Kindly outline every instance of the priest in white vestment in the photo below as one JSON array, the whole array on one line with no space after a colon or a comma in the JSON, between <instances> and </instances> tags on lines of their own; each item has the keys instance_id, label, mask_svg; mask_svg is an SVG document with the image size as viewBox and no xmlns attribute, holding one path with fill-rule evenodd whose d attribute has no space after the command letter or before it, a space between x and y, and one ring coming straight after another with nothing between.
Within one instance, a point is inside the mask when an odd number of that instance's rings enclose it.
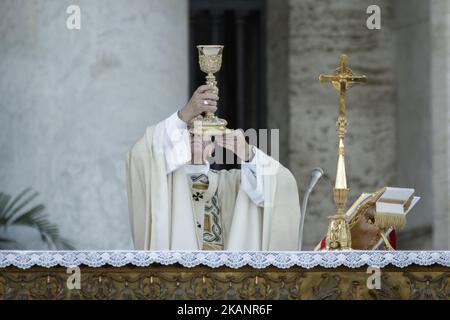
<instances>
[{"instance_id":1,"label":"priest in white vestment","mask_svg":"<svg viewBox=\"0 0 450 320\"><path fill-rule=\"evenodd\" d=\"M191 119L200 117L204 111L215 111L218 98L218 88L204 85L198 88L190 100L182 109L163 121L147 129L144 136L130 149L127 160L127 186L130 220L135 250L298 250L298 229L300 218L300 208L296 181L292 174L278 162L254 146L249 146L243 135L238 131L215 138L215 143L219 146L233 151L241 161L241 170L224 170L218 171L210 169L208 160L214 147L209 138L194 136L187 131L187 124Z\"/></svg>"}]
</instances>

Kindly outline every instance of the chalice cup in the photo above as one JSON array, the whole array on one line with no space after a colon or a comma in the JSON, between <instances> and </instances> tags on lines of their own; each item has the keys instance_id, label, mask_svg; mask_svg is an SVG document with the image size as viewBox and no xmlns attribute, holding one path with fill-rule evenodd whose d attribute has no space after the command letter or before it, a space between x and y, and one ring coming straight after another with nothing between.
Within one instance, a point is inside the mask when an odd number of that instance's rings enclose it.
<instances>
[{"instance_id":1,"label":"chalice cup","mask_svg":"<svg viewBox=\"0 0 450 320\"><path fill-rule=\"evenodd\" d=\"M199 45L197 46L199 57L199 63L201 71L207 74L206 77L206 84L212 86L217 86L217 82L214 73L218 72L221 69L223 45ZM212 112L209 111L204 113L203 117L197 117L192 120L189 126L191 132L198 134L209 135L220 135L225 133L227 129L226 130L227 121L219 118Z\"/></svg>"}]
</instances>

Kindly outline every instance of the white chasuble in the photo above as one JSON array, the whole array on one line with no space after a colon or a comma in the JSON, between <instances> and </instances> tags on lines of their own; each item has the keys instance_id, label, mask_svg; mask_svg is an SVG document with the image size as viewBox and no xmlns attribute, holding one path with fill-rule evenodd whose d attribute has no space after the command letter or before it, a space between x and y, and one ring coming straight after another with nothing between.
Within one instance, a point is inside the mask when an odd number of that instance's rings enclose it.
<instances>
[{"instance_id":1,"label":"white chasuble","mask_svg":"<svg viewBox=\"0 0 450 320\"><path fill-rule=\"evenodd\" d=\"M127 184L129 211L134 247L141 250L262 250L289 251L298 249L298 229L300 218L300 209L296 182L290 171L273 159L263 153L256 169L256 174L262 182L263 202L256 204L243 189L240 170L210 170L204 175L187 175L182 166L168 173L166 162L167 150L163 144L166 125L162 122L147 129L145 135L132 148L128 154L127 163ZM186 162L185 155L181 153L179 161ZM175 150L171 157L177 159Z\"/></svg>"}]
</instances>

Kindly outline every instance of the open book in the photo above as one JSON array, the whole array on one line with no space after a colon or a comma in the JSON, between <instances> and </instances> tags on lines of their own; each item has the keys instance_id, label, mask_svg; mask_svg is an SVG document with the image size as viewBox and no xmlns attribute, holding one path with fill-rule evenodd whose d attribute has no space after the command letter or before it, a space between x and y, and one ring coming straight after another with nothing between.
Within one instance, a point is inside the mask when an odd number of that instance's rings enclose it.
<instances>
[{"instance_id":1,"label":"open book","mask_svg":"<svg viewBox=\"0 0 450 320\"><path fill-rule=\"evenodd\" d=\"M349 222L351 230L355 225L355 221L361 217L369 207L375 208L374 218L376 226L383 230L385 239L388 239L391 234L394 230L393 225L400 229L405 225L406 216L420 199L420 197L414 196L414 189L404 188L387 187L372 193L362 193L346 212L347 221ZM381 233L376 242L368 248L376 251L384 242L383 237ZM319 250L324 248L325 242L325 236L314 249Z\"/></svg>"}]
</instances>

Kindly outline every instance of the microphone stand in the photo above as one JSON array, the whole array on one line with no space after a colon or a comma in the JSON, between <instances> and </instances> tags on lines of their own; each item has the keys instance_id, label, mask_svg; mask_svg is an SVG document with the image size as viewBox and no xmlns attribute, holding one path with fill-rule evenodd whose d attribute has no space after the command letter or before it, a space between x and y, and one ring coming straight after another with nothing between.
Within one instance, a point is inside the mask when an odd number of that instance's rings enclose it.
<instances>
[{"instance_id":1,"label":"microphone stand","mask_svg":"<svg viewBox=\"0 0 450 320\"><path fill-rule=\"evenodd\" d=\"M314 168L311 174L311 179L303 197L301 209L301 218L299 228L299 235L298 250L301 251L302 249L303 234L304 222L306 214L306 210L309 197L310 194L320 178L323 174L323 170L320 168Z\"/></svg>"}]
</instances>

